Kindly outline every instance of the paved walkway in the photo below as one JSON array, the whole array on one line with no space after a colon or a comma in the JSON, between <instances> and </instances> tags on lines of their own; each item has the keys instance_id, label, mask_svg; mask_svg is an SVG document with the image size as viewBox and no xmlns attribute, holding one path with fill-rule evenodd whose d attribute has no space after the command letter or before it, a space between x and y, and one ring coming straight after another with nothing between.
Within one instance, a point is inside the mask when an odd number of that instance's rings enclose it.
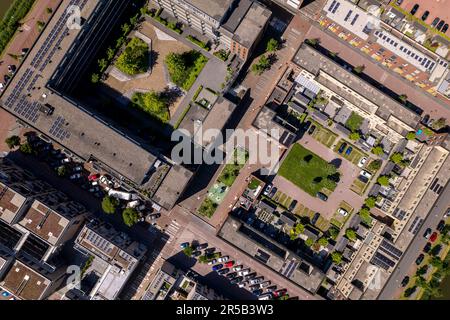
<instances>
[{"instance_id":1,"label":"paved walkway","mask_svg":"<svg viewBox=\"0 0 450 320\"><path fill-rule=\"evenodd\" d=\"M12 135L19 135L20 131L20 127L16 122L16 118L11 115L4 110L0 108L0 154L4 152L8 152L10 151L9 147L5 144L5 139Z\"/></svg>"},{"instance_id":2,"label":"paved walkway","mask_svg":"<svg viewBox=\"0 0 450 320\"><path fill-rule=\"evenodd\" d=\"M54 13L62 0L37 0L29 13L21 22L24 25L18 29L22 31L17 32L5 50L0 58L0 81L3 81L4 75L8 74L7 65L15 65L18 67L19 62L10 56L8 55L11 54L20 56L22 49L26 48L30 49L40 34L37 24L38 21L43 21L48 22L52 15L46 12L47 8L52 8Z\"/></svg>"}]
</instances>

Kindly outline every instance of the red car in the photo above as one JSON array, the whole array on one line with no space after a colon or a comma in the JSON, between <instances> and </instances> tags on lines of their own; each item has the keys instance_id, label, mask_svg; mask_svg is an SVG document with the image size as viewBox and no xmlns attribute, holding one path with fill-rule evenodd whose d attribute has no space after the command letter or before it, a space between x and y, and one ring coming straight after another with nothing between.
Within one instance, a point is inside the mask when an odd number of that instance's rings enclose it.
<instances>
[{"instance_id":1,"label":"red car","mask_svg":"<svg viewBox=\"0 0 450 320\"><path fill-rule=\"evenodd\" d=\"M223 265L227 268L229 268L233 266L234 265L234 261L230 261L226 263Z\"/></svg>"},{"instance_id":2,"label":"red car","mask_svg":"<svg viewBox=\"0 0 450 320\"><path fill-rule=\"evenodd\" d=\"M434 232L431 236L429 240L431 241L429 242L433 242L432 243L436 240L438 235L437 232Z\"/></svg>"},{"instance_id":3,"label":"red car","mask_svg":"<svg viewBox=\"0 0 450 320\"><path fill-rule=\"evenodd\" d=\"M275 298L283 296L287 293L287 289L282 289L278 290L272 293L274 297L277 297Z\"/></svg>"},{"instance_id":4,"label":"red car","mask_svg":"<svg viewBox=\"0 0 450 320\"><path fill-rule=\"evenodd\" d=\"M100 174L93 174L89 176L88 179L90 181L95 181L99 179L100 178Z\"/></svg>"}]
</instances>

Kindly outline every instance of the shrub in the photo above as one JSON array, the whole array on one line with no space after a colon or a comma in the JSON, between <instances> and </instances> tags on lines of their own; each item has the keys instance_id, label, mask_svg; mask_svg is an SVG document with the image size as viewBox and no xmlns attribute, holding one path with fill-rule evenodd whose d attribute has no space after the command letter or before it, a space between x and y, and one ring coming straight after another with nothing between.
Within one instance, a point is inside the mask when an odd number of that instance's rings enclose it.
<instances>
[{"instance_id":1,"label":"shrub","mask_svg":"<svg viewBox=\"0 0 450 320\"><path fill-rule=\"evenodd\" d=\"M274 52L278 50L279 48L279 43L276 39L272 38L268 41L266 48L266 52Z\"/></svg>"},{"instance_id":2,"label":"shrub","mask_svg":"<svg viewBox=\"0 0 450 320\"><path fill-rule=\"evenodd\" d=\"M416 137L416 133L412 131L413 132L408 132L406 136L406 139L409 140L414 140Z\"/></svg>"},{"instance_id":3,"label":"shrub","mask_svg":"<svg viewBox=\"0 0 450 320\"><path fill-rule=\"evenodd\" d=\"M373 147L371 151L374 154L379 156L383 154L384 154L384 150L383 150L382 146L375 146L377 147Z\"/></svg>"},{"instance_id":4,"label":"shrub","mask_svg":"<svg viewBox=\"0 0 450 320\"><path fill-rule=\"evenodd\" d=\"M371 161L369 165L368 164L368 169L374 171L376 171L380 169L382 164L382 160L376 159L378 160L375 160Z\"/></svg>"},{"instance_id":5,"label":"shrub","mask_svg":"<svg viewBox=\"0 0 450 320\"><path fill-rule=\"evenodd\" d=\"M115 213L117 208L119 204L119 200L115 198L107 196L105 196L102 201L102 208L104 212L108 214L112 214Z\"/></svg>"},{"instance_id":6,"label":"shrub","mask_svg":"<svg viewBox=\"0 0 450 320\"><path fill-rule=\"evenodd\" d=\"M389 181L390 177L385 175L386 176L380 176L377 181L381 186L389 186Z\"/></svg>"},{"instance_id":7,"label":"shrub","mask_svg":"<svg viewBox=\"0 0 450 320\"><path fill-rule=\"evenodd\" d=\"M135 93L132 98L133 105L147 113L153 117L164 123L168 122L170 119L169 106L167 98L163 96L163 94L152 91L147 93Z\"/></svg>"},{"instance_id":8,"label":"shrub","mask_svg":"<svg viewBox=\"0 0 450 320\"><path fill-rule=\"evenodd\" d=\"M403 159L403 154L401 153L397 152L391 155L390 160L396 164L398 164L402 163Z\"/></svg>"},{"instance_id":9,"label":"shrub","mask_svg":"<svg viewBox=\"0 0 450 320\"><path fill-rule=\"evenodd\" d=\"M34 153L34 151L31 145L27 142L23 144L20 147L20 151L25 154L30 154Z\"/></svg>"},{"instance_id":10,"label":"shrub","mask_svg":"<svg viewBox=\"0 0 450 320\"><path fill-rule=\"evenodd\" d=\"M305 245L308 247L312 247L313 243L314 245L314 240L312 238L308 238L307 240L306 238Z\"/></svg>"},{"instance_id":11,"label":"shrub","mask_svg":"<svg viewBox=\"0 0 450 320\"><path fill-rule=\"evenodd\" d=\"M172 82L185 90L189 90L208 61L209 60L200 53L200 52L193 50L179 54L173 52L168 54L165 60L169 73Z\"/></svg>"},{"instance_id":12,"label":"shrub","mask_svg":"<svg viewBox=\"0 0 450 320\"><path fill-rule=\"evenodd\" d=\"M349 137L351 140L356 141L360 139L360 134L358 132L354 132L350 134Z\"/></svg>"},{"instance_id":13,"label":"shrub","mask_svg":"<svg viewBox=\"0 0 450 320\"><path fill-rule=\"evenodd\" d=\"M195 37L191 35L188 35L186 38L193 43L202 48L208 51L211 49L208 43L205 43Z\"/></svg>"},{"instance_id":14,"label":"shrub","mask_svg":"<svg viewBox=\"0 0 450 320\"><path fill-rule=\"evenodd\" d=\"M377 199L376 197L371 196L367 198L366 197L365 204L368 208L372 208L375 207L375 206Z\"/></svg>"},{"instance_id":15,"label":"shrub","mask_svg":"<svg viewBox=\"0 0 450 320\"><path fill-rule=\"evenodd\" d=\"M139 214L135 209L131 208L127 208L123 211L122 215L124 223L129 227L131 227L137 223L139 219Z\"/></svg>"},{"instance_id":16,"label":"shrub","mask_svg":"<svg viewBox=\"0 0 450 320\"><path fill-rule=\"evenodd\" d=\"M215 52L214 51L214 56L215 56L222 60L223 61L227 61L230 54L230 51L227 51L223 49L221 49L219 50Z\"/></svg>"},{"instance_id":17,"label":"shrub","mask_svg":"<svg viewBox=\"0 0 450 320\"><path fill-rule=\"evenodd\" d=\"M329 243L327 239L323 237L321 238L316 242L321 246L326 247L328 244Z\"/></svg>"},{"instance_id":18,"label":"shrub","mask_svg":"<svg viewBox=\"0 0 450 320\"><path fill-rule=\"evenodd\" d=\"M345 234L348 239L353 241L356 240L356 232L352 229L347 229L345 233Z\"/></svg>"},{"instance_id":19,"label":"shrub","mask_svg":"<svg viewBox=\"0 0 450 320\"><path fill-rule=\"evenodd\" d=\"M331 254L332 261L336 264L340 264L342 261L342 253L341 253L337 251L336 251Z\"/></svg>"}]
</instances>

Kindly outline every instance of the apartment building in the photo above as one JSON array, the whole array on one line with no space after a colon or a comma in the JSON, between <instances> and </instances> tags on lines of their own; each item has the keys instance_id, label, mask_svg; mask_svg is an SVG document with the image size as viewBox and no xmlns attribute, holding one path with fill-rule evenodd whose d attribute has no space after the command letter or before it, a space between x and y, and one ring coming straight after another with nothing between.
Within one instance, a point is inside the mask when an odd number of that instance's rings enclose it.
<instances>
[{"instance_id":1,"label":"apartment building","mask_svg":"<svg viewBox=\"0 0 450 320\"><path fill-rule=\"evenodd\" d=\"M112 226L107 223L94 219L87 223L83 228L75 241L74 248L87 257L93 257L89 268L85 272L86 275L92 275L98 279L91 291L85 293L93 300L115 300L122 290L139 263L143 258L148 248L142 244L132 240L127 234L115 230Z\"/></svg>"},{"instance_id":2,"label":"apartment building","mask_svg":"<svg viewBox=\"0 0 450 320\"><path fill-rule=\"evenodd\" d=\"M436 95L438 86L448 74L448 61L442 57L394 29L371 12L366 11L349 1L343 0L328 0L317 20L322 27L333 33L338 37L367 55L373 59L431 94Z\"/></svg>"},{"instance_id":3,"label":"apartment building","mask_svg":"<svg viewBox=\"0 0 450 320\"><path fill-rule=\"evenodd\" d=\"M265 30L271 17L271 11L260 3L254 0L213 0L209 1L199 0L154 0L157 5L165 10L178 20L204 35L215 43L223 45L234 54L244 61L249 57Z\"/></svg>"},{"instance_id":4,"label":"apartment building","mask_svg":"<svg viewBox=\"0 0 450 320\"><path fill-rule=\"evenodd\" d=\"M189 271L186 273L176 267L169 262L165 261L160 269L155 276L142 299L143 300L224 300L223 296L219 295L212 289L200 283L193 277L193 273Z\"/></svg>"}]
</instances>

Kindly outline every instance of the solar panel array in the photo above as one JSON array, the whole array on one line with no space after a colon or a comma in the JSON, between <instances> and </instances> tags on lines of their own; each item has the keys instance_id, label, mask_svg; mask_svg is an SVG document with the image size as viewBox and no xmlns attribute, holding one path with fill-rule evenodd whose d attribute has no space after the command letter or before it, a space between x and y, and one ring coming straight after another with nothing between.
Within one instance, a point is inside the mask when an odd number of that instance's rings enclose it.
<instances>
[{"instance_id":1,"label":"solar panel array","mask_svg":"<svg viewBox=\"0 0 450 320\"><path fill-rule=\"evenodd\" d=\"M382 242L380 245L379 250L383 251L384 252L390 256L398 260L400 259L403 253L403 252L396 247L395 248L394 244L389 241L385 239L384 238Z\"/></svg>"},{"instance_id":2,"label":"solar panel array","mask_svg":"<svg viewBox=\"0 0 450 320\"><path fill-rule=\"evenodd\" d=\"M105 252L109 254L115 246L111 244L111 243L91 230L88 230L88 232L86 238L89 241L98 248Z\"/></svg>"},{"instance_id":3,"label":"solar panel array","mask_svg":"<svg viewBox=\"0 0 450 320\"><path fill-rule=\"evenodd\" d=\"M33 103L26 100L26 96L24 95L23 94L19 101L16 105L14 109L15 112L23 117L27 120L33 123L35 123L39 117L39 113L38 112L39 108L39 104L36 102Z\"/></svg>"},{"instance_id":4,"label":"solar panel array","mask_svg":"<svg viewBox=\"0 0 450 320\"><path fill-rule=\"evenodd\" d=\"M378 266L384 269L385 270L389 270L389 268L394 267L396 263L384 255L378 252L377 251L371 260L371 264Z\"/></svg>"},{"instance_id":5,"label":"solar panel array","mask_svg":"<svg viewBox=\"0 0 450 320\"><path fill-rule=\"evenodd\" d=\"M51 127L49 131L50 134L55 137L61 140L70 138L70 133L68 130L64 129L64 126L66 122L64 118L62 116L58 116Z\"/></svg>"}]
</instances>

